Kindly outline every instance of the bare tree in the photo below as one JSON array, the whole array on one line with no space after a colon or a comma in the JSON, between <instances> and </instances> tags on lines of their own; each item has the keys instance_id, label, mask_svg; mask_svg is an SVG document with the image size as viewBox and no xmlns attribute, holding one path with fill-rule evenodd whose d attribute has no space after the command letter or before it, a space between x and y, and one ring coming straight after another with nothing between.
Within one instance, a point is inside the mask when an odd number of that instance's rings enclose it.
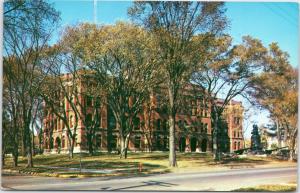
<instances>
[{"instance_id":1,"label":"bare tree","mask_svg":"<svg viewBox=\"0 0 300 193\"><path fill-rule=\"evenodd\" d=\"M65 50L65 48L61 43L50 48L46 51L44 63L44 68L50 70L44 71L47 77L44 83L44 87L40 89L40 94L45 102L45 107L49 112L54 114L64 123L62 130L66 129L66 133L68 141L69 155L70 158L73 158L73 154L74 148L76 142L77 130L79 124L80 118L80 108L77 104L81 102L79 99L79 93L81 88L81 83L78 74L79 61L76 56L71 54ZM52 129L50 128L44 128L47 129Z\"/></svg>"},{"instance_id":2,"label":"bare tree","mask_svg":"<svg viewBox=\"0 0 300 193\"><path fill-rule=\"evenodd\" d=\"M211 47L207 51L206 57L200 60L198 68L194 72L192 76L191 81L205 89L203 92L207 92L206 98L209 102L211 110L211 120L213 128L212 134L213 136L213 149L216 161L220 159L220 154L219 147L221 139L220 138L221 128L218 128L218 124L226 107L233 98L239 95L246 96L247 90L251 88L251 79L257 71L258 72L264 62L264 57L267 51L259 40L247 36L243 38L243 42L241 45L231 46L231 38L228 36L224 36L211 41ZM218 98L223 98L222 100L218 100Z\"/></svg>"},{"instance_id":3,"label":"bare tree","mask_svg":"<svg viewBox=\"0 0 300 193\"><path fill-rule=\"evenodd\" d=\"M40 54L49 40L51 34L54 29L59 18L59 14L46 2L40 0L36 1L9 1L5 2L4 7L4 62L9 69L15 64L15 69L19 76L15 76L11 74L7 74L11 80L15 82L15 91L17 94L17 100L19 100L21 104L21 111L24 141L24 142L28 159L27 167L33 167L32 156L32 146L30 134L30 127L32 120L33 111L37 98L36 94L43 81L43 77L39 77Z\"/></svg>"}]
</instances>

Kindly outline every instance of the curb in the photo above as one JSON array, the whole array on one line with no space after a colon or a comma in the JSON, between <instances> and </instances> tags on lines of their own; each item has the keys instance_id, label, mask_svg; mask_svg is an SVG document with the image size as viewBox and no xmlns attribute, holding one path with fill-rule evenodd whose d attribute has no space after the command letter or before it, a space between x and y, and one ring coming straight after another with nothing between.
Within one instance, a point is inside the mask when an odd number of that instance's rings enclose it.
<instances>
[{"instance_id":1,"label":"curb","mask_svg":"<svg viewBox=\"0 0 300 193\"><path fill-rule=\"evenodd\" d=\"M2 173L5 172L11 174L27 174L33 176L53 177L64 178L77 178L96 177L107 177L120 176L124 176L129 174L122 173L108 174L110 175L88 174L68 174L50 173L43 172L41 173L29 171L16 170L10 169L2 169ZM143 172L135 174L133 175L136 176L146 175L153 174L159 174L168 173L168 171L163 171L159 172Z\"/></svg>"}]
</instances>

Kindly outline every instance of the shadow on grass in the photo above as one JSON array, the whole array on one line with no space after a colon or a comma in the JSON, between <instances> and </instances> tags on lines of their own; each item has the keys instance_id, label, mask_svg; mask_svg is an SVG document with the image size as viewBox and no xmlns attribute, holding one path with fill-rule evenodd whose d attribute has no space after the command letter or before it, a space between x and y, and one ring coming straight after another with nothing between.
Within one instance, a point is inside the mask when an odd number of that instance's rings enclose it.
<instances>
[{"instance_id":1,"label":"shadow on grass","mask_svg":"<svg viewBox=\"0 0 300 193\"><path fill-rule=\"evenodd\" d=\"M264 159L255 160L247 158L232 158L230 159L226 159L221 161L221 164L225 165L236 164L242 165L245 164L253 164L262 165L267 164L272 162L269 160L262 160Z\"/></svg>"}]
</instances>

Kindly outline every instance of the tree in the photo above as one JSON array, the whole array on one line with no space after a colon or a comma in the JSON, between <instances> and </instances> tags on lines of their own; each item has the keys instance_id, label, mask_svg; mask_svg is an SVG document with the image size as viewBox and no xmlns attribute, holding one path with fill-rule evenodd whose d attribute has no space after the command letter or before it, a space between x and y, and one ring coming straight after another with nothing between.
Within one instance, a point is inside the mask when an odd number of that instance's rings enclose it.
<instances>
[{"instance_id":1,"label":"tree","mask_svg":"<svg viewBox=\"0 0 300 193\"><path fill-rule=\"evenodd\" d=\"M21 136L21 129L23 126L21 118L21 103L18 99L18 95L17 90L19 83L15 81L15 76L19 76L16 70L16 66L13 61L10 65L4 62L3 69L4 73L3 80L3 98L2 102L3 106L3 140L4 150L7 150L5 146L10 144L12 148L11 151L13 158L13 164L15 167L18 165L19 147L19 143Z\"/></svg>"},{"instance_id":2,"label":"tree","mask_svg":"<svg viewBox=\"0 0 300 193\"><path fill-rule=\"evenodd\" d=\"M126 23L118 23L113 26L97 26L86 24L81 24L77 26L71 27L66 30L69 38L67 40L70 53L79 57L81 62L81 67L90 72L89 77L96 81L95 87L102 92L103 99L100 101L111 109L117 123L117 128L119 132L121 157L127 157L127 152L130 136L134 125L133 121L137 116L139 112L143 109L143 103L149 96L149 88L155 83L154 79L156 74L154 57L151 54L152 44L150 40L150 35L140 28Z\"/></svg>"},{"instance_id":3,"label":"tree","mask_svg":"<svg viewBox=\"0 0 300 193\"><path fill-rule=\"evenodd\" d=\"M81 119L81 109L79 104L85 102L80 97L82 87L81 85L80 76L86 72L82 71L79 71L80 63L79 65L80 60L78 60L76 56L69 52L67 47L62 42L58 42L60 43L49 48L45 51L44 62L45 66L44 68L49 70L44 72L46 77L44 83L45 86L40 89L40 94L45 102L45 106L46 112L45 117L49 114L54 114L57 118L63 122L63 126L62 130L66 129L66 135L68 140L69 158L73 158L74 147L76 143L77 131L78 126ZM44 128L50 133L50 141L51 139L51 132L53 132L53 127Z\"/></svg>"},{"instance_id":4,"label":"tree","mask_svg":"<svg viewBox=\"0 0 300 193\"><path fill-rule=\"evenodd\" d=\"M15 90L17 94L17 98L20 102L21 107L20 112L22 118L23 134L23 143L25 143L28 160L27 167L33 167L32 156L32 146L30 134L30 127L32 120L33 111L37 98L36 94L44 78L39 76L40 60L40 53L46 45L50 37L51 32L55 29L57 22L59 18L59 14L46 2L40 0L38 1L9 1L5 2L4 7L4 64L10 69L14 64L16 71L9 70L6 72L17 72L18 76L12 73L3 75L7 75L9 80L14 82Z\"/></svg>"},{"instance_id":5,"label":"tree","mask_svg":"<svg viewBox=\"0 0 300 193\"><path fill-rule=\"evenodd\" d=\"M264 57L266 50L260 41L247 36L243 38L243 43L240 45L231 46L231 37L227 36L223 36L210 41L212 46L207 49L206 57L199 61L197 69L194 72L192 76L191 81L202 88L204 88L203 92L207 93L205 96L209 102L211 110L211 120L213 128L212 134L213 140L213 146L214 156L216 160L220 159L220 153L219 148L221 139L217 136L222 132L218 126L218 123L226 107L233 98L239 95L246 96L247 90L251 88L251 77L261 68L264 61ZM220 98L224 98L221 100L217 100Z\"/></svg>"},{"instance_id":6,"label":"tree","mask_svg":"<svg viewBox=\"0 0 300 193\"><path fill-rule=\"evenodd\" d=\"M226 26L227 22L224 13L225 11L223 3L215 2L173 2L169 1L151 2L144 1L146 2L134 2L134 4L128 11L129 14L134 21L142 25L154 35L154 40L159 51L157 57L160 61L160 69L166 82L168 93L169 102L168 106L169 112L169 164L172 168L176 166L175 139L175 117L178 106L178 99L179 91L189 79L191 71L189 68L195 64L194 62L203 54L198 52L197 47L205 42L206 38L201 41L196 42L196 46L191 39L197 34L206 33L208 38L209 37L219 34Z\"/></svg>"},{"instance_id":7,"label":"tree","mask_svg":"<svg viewBox=\"0 0 300 193\"><path fill-rule=\"evenodd\" d=\"M297 81L298 77L298 70L293 68L288 61L288 54L282 51L276 43L271 43L269 46L269 50L267 55L265 59L265 63L264 68L261 73L254 77L252 84L253 89L249 92L252 97L256 105L266 109L270 112L271 116L277 128L278 138L280 144L281 138L281 128L284 128L284 136L283 140L288 143L291 151L290 159L293 159L295 155L295 150L297 131L297 122L298 108L297 110L298 102L297 100L298 96L298 85Z\"/></svg>"}]
</instances>

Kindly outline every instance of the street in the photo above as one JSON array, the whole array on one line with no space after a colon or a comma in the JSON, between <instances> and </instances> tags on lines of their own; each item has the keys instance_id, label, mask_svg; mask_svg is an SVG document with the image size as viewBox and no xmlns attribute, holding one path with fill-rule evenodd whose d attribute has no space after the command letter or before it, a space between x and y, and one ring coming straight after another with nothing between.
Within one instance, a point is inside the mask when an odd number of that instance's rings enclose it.
<instances>
[{"instance_id":1,"label":"street","mask_svg":"<svg viewBox=\"0 0 300 193\"><path fill-rule=\"evenodd\" d=\"M228 191L239 188L267 184L273 184L288 183L297 180L297 167L285 167L283 168L244 169L237 169L224 172L210 172L176 173L162 174L143 177L106 177L84 178L75 178L71 179L48 177L22 176L2 176L2 188L6 190L85 190L120 191L145 190L150 191Z\"/></svg>"}]
</instances>

